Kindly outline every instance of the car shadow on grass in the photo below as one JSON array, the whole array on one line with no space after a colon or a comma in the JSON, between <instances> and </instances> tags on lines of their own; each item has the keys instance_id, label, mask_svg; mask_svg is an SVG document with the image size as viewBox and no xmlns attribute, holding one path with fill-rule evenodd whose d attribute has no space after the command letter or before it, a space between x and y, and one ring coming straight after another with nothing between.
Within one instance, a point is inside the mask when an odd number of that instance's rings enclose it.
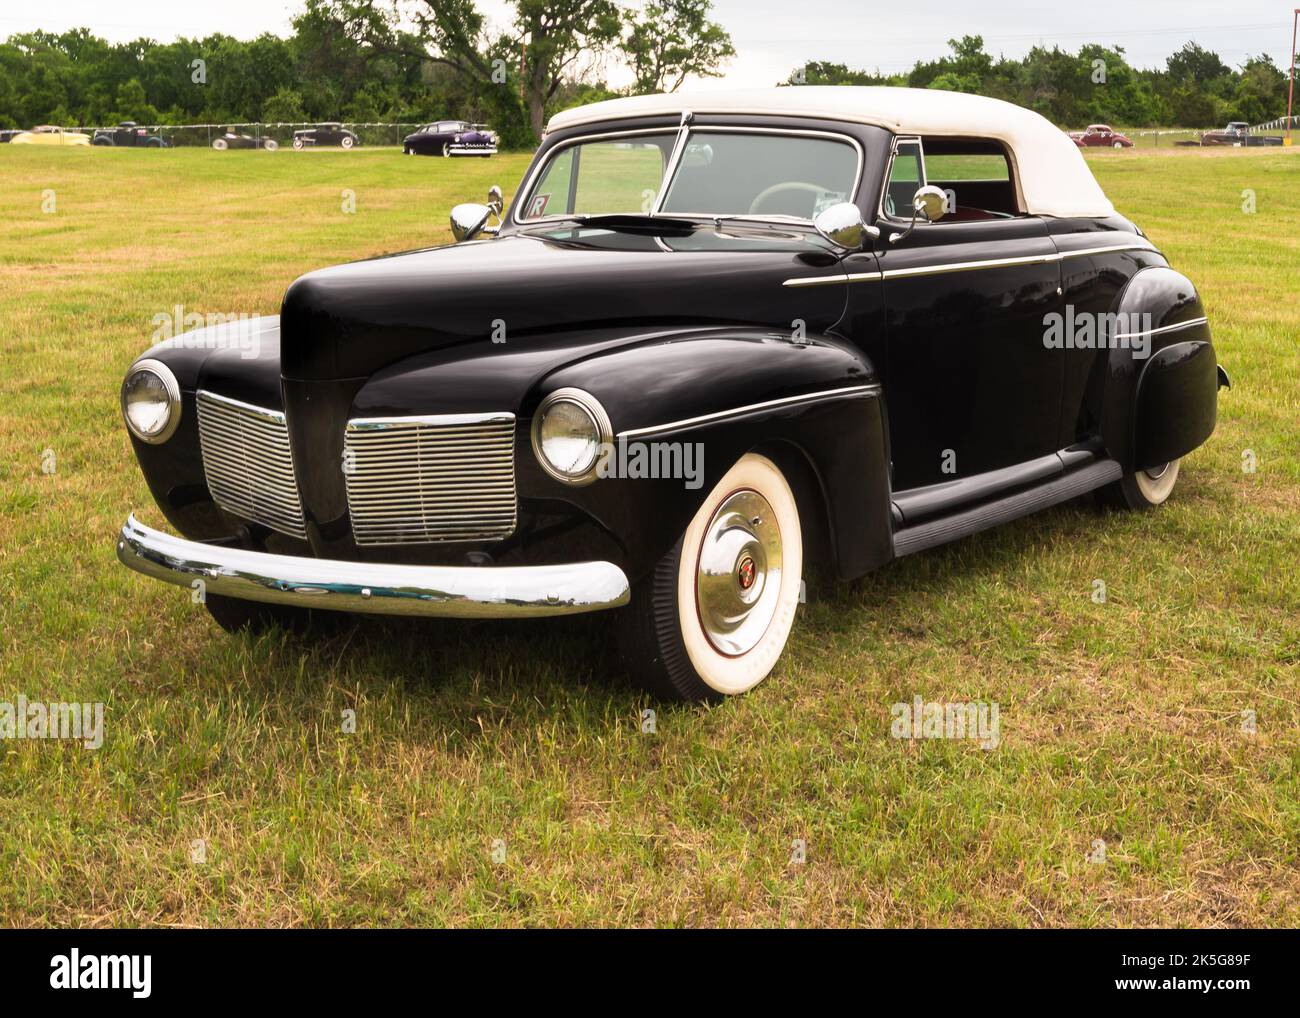
<instances>
[{"instance_id":1,"label":"car shadow on grass","mask_svg":"<svg viewBox=\"0 0 1300 1018\"><path fill-rule=\"evenodd\" d=\"M321 613L310 632L299 634L274 630L262 636L244 635L246 653L253 658L271 658L274 646L306 661L301 680L310 684L309 696L330 685L346 685L372 697L397 693L472 740L478 733L478 720L486 706L527 702L520 724L579 711L589 718L637 717L642 709L699 711L707 708L656 702L631 682L615 651L613 611L544 619L471 621ZM811 585L819 610L805 616L804 624L819 628L827 610L842 624L912 596L922 601L975 576L1015 571L1023 556L1065 542L1085 553L1122 528L1124 516L1098 510L1086 497L885 566L851 583L832 581ZM830 623L823 636L830 640L839 626ZM278 668L267 680L277 683Z\"/></svg>"}]
</instances>

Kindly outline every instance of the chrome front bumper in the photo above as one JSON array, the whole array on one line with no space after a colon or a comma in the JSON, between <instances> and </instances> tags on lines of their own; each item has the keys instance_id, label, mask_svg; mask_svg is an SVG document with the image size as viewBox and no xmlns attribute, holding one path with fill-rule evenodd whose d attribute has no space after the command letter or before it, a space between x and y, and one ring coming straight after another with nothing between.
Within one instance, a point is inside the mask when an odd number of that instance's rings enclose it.
<instances>
[{"instance_id":1,"label":"chrome front bumper","mask_svg":"<svg viewBox=\"0 0 1300 1018\"><path fill-rule=\"evenodd\" d=\"M465 618L528 617L576 614L616 607L629 603L629 581L619 566L603 561L528 567L461 567L400 565L287 556L207 544L178 538L139 523L132 513L122 528L116 548L121 563L148 576L190 588L201 579L205 592L254 601L335 610L381 614Z\"/></svg>"},{"instance_id":2,"label":"chrome front bumper","mask_svg":"<svg viewBox=\"0 0 1300 1018\"><path fill-rule=\"evenodd\" d=\"M489 155L496 154L497 150L496 145L474 145L452 144L448 147L450 155Z\"/></svg>"}]
</instances>

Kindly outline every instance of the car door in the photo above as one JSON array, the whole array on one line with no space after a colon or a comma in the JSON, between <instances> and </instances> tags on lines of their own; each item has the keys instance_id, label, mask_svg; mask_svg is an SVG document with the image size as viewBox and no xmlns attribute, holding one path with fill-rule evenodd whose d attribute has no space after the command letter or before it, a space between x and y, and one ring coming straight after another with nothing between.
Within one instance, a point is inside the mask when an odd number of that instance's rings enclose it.
<instances>
[{"instance_id":1,"label":"car door","mask_svg":"<svg viewBox=\"0 0 1300 1018\"><path fill-rule=\"evenodd\" d=\"M920 138L897 138L880 200L877 223L883 233L876 244L883 290L886 357L885 396L889 417L895 491L953 482L1050 456L1057 450L1064 365L1060 353L1045 344L1045 316L1061 310L1060 263L1046 227L1039 218L1021 214L1010 162L998 142L936 140L933 162L947 165L942 175L927 175L926 150ZM956 205L939 221L911 224L911 195L927 181L946 190ZM963 173L995 173L999 160L1005 168L1003 179L955 179ZM995 169L966 171L974 159Z\"/></svg>"}]
</instances>

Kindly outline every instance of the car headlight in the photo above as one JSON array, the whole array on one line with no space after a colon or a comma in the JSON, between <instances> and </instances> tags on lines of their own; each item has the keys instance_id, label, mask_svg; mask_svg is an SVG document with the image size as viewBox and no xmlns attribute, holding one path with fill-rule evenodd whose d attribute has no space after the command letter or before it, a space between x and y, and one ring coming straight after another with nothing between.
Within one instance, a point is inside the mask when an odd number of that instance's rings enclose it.
<instances>
[{"instance_id":1,"label":"car headlight","mask_svg":"<svg viewBox=\"0 0 1300 1018\"><path fill-rule=\"evenodd\" d=\"M124 418L130 432L142 441L152 444L164 443L176 431L181 415L181 392L176 377L166 365L154 359L144 359L134 364L125 377L121 392L121 405Z\"/></svg>"},{"instance_id":2,"label":"car headlight","mask_svg":"<svg viewBox=\"0 0 1300 1018\"><path fill-rule=\"evenodd\" d=\"M532 442L534 452L543 468L552 476L565 483L583 485L595 480L600 461L608 451L613 438L610 420L601 404L590 394L575 388L562 388L553 392L542 401L533 419Z\"/></svg>"}]
</instances>

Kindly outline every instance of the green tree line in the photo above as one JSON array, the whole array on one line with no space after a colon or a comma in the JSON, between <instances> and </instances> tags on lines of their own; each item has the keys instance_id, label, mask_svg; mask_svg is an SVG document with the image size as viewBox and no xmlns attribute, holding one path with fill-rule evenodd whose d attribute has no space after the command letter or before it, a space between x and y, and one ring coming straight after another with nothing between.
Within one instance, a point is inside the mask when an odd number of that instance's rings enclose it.
<instances>
[{"instance_id":1,"label":"green tree line","mask_svg":"<svg viewBox=\"0 0 1300 1018\"><path fill-rule=\"evenodd\" d=\"M1189 41L1166 59L1163 69L1137 69L1128 62L1122 48L1087 43L1074 53L1057 48L1034 47L1021 59L995 58L985 50L982 36L969 36L949 41L950 53L934 61L917 62L909 72L893 75L851 69L841 63L811 62L791 75L792 84L867 84L933 88L987 95L1033 109L1061 126L1082 126L1096 121L1131 127L1174 126L1192 128L1219 126L1233 119L1258 124L1287 114L1288 75L1266 55L1251 57L1236 71L1225 64L1217 54Z\"/></svg>"},{"instance_id":2,"label":"green tree line","mask_svg":"<svg viewBox=\"0 0 1300 1018\"><path fill-rule=\"evenodd\" d=\"M126 120L155 124L316 121L323 120L416 122L455 117L492 123L506 146L531 146L551 112L614 95L676 89L690 76L718 76L735 51L728 33L710 18L711 0L655 0L634 11L609 0L511 0L505 25L490 26L472 0L306 0L286 39L268 33L247 41L223 35L161 43L148 39L111 44L84 28L60 33L39 31L15 34L0 44L0 128L29 127L39 123L87 126ZM1286 75L1266 56L1251 57L1240 69L1229 68L1216 54L1189 41L1158 69L1133 68L1120 48L1089 44L1074 52L1036 47L1019 60L990 56L978 35L950 41L951 53L896 76L815 60L791 75L790 84L885 84L940 88L996 96L1036 110L1064 127L1102 121L1128 126L1206 127L1233 119L1259 123L1286 112ZM612 57L632 68L634 83L619 92L606 86L605 68Z\"/></svg>"},{"instance_id":3,"label":"green tree line","mask_svg":"<svg viewBox=\"0 0 1300 1018\"><path fill-rule=\"evenodd\" d=\"M452 117L492 123L506 147L534 144L550 112L613 95L675 89L690 75L717 75L734 52L729 35L709 18L711 0L654 0L638 10L626 9L609 0L511 0L506 27L490 27L472 0L307 0L287 39L267 33L247 42L225 35L160 43L146 38L113 45L84 28L61 33L38 31L12 35L0 45L0 127L29 127L42 122L81 127L125 120L154 124L316 121L322 120L416 122ZM605 86L602 62L613 54L633 69L636 83L619 94Z\"/></svg>"}]
</instances>

